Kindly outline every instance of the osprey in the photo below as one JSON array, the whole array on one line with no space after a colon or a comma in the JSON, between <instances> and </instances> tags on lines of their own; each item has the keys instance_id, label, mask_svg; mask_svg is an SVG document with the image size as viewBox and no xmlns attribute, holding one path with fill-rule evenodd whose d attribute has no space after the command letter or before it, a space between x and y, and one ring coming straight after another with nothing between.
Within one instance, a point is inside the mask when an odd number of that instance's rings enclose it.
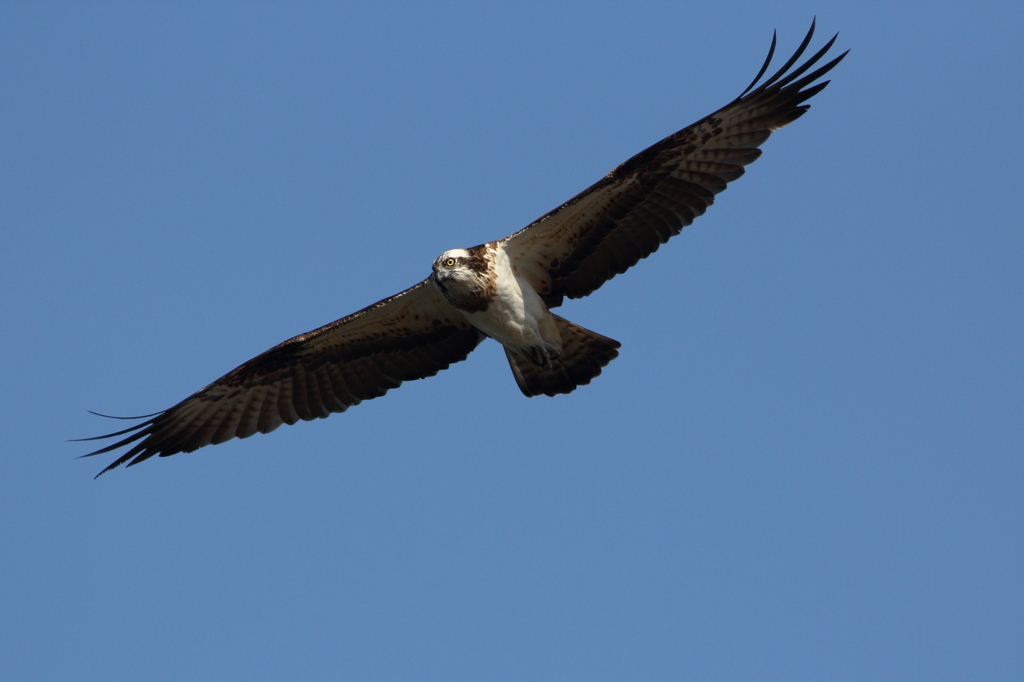
<instances>
[{"instance_id":1,"label":"osprey","mask_svg":"<svg viewBox=\"0 0 1024 682\"><path fill-rule=\"evenodd\" d=\"M646 257L696 219L761 153L758 148L773 132L799 118L810 108L804 102L825 88L829 81L814 83L845 57L846 52L804 76L834 44L836 35L802 65L792 68L811 42L814 22L796 52L777 73L758 85L774 55L776 37L756 78L733 102L627 160L583 192L509 237L470 248L446 251L434 261L431 274L413 287L318 329L294 337L248 361L171 408L145 417L133 427L85 441L129 435L84 457L132 446L99 474L124 464L134 465L155 455L166 456L277 429L281 425L323 417L384 394L403 382L428 377L464 359L486 337L501 343L518 386L525 396L564 394L590 382L618 354L619 342L576 325L550 311L568 299L584 297Z\"/></svg>"}]
</instances>

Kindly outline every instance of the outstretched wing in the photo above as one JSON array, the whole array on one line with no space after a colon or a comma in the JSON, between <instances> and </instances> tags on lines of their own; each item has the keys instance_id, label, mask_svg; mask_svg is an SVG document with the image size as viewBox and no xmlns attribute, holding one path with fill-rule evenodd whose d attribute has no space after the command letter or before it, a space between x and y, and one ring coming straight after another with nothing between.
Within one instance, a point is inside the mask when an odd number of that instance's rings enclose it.
<instances>
[{"instance_id":1,"label":"outstretched wing","mask_svg":"<svg viewBox=\"0 0 1024 682\"><path fill-rule=\"evenodd\" d=\"M414 287L325 326L293 338L257 356L171 408L131 428L85 441L128 435L122 440L84 456L93 456L135 443L130 449L99 474L128 462L130 466L156 455L167 456L230 440L272 431L281 425L325 417L381 395L407 381L431 376L468 356L484 337L455 310L426 279Z\"/></svg>"},{"instance_id":2,"label":"outstretched wing","mask_svg":"<svg viewBox=\"0 0 1024 682\"><path fill-rule=\"evenodd\" d=\"M814 23L795 53L779 71L755 88L773 57L776 42L774 35L768 56L756 78L740 97L718 111L653 145L611 171L607 176L571 200L502 241L520 276L525 276L551 307L561 305L563 297L578 298L588 295L617 274L623 273L703 214L718 193L744 173L744 167L760 156L759 146L776 130L801 117L810 107L804 102L822 90L829 81L812 84L844 58L846 52L809 74L804 75L833 46L836 36L798 68L790 70L807 48L814 31Z\"/></svg>"}]
</instances>

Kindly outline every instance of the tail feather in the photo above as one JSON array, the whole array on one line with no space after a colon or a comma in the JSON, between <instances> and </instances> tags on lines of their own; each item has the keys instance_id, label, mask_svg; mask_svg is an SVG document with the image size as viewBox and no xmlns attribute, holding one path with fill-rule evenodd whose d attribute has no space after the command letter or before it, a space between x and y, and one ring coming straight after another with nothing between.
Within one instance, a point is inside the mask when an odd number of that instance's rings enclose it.
<instances>
[{"instance_id":1,"label":"tail feather","mask_svg":"<svg viewBox=\"0 0 1024 682\"><path fill-rule=\"evenodd\" d=\"M521 391L528 397L544 394L550 396L571 393L578 385L585 385L601 373L602 368L618 356L619 342L591 331L572 323L557 315L553 315L562 341L562 353L553 360L550 368L537 365L527 358L505 347L505 352L515 379Z\"/></svg>"}]
</instances>

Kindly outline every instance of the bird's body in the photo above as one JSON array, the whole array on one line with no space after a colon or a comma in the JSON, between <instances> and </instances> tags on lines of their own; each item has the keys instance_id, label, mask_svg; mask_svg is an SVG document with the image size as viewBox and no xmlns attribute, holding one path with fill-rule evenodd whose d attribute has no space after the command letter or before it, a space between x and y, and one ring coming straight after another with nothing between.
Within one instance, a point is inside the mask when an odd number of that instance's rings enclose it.
<instances>
[{"instance_id":1,"label":"bird's body","mask_svg":"<svg viewBox=\"0 0 1024 682\"><path fill-rule=\"evenodd\" d=\"M446 251L435 260L430 276L413 287L318 329L292 338L254 358L177 404L132 427L97 438L126 437L87 456L132 446L103 471L125 464L133 465L155 455L166 456L275 429L282 424L325 417L382 394L406 381L428 377L465 358L486 337L501 343L519 388L526 396L566 394L591 381L618 353L620 343L567 321L550 311L568 299L586 296L651 253L700 215L761 153L759 147L773 132L802 116L810 106L803 103L829 84L814 81L834 67L846 53L804 75L831 47L835 37L800 66L792 68L811 40L814 24L799 48L778 72L757 86L774 54L775 40L757 77L738 99L627 160L589 188L516 233L476 247Z\"/></svg>"},{"instance_id":2,"label":"bird's body","mask_svg":"<svg viewBox=\"0 0 1024 682\"><path fill-rule=\"evenodd\" d=\"M435 261L431 281L452 305L462 313L469 323L510 351L526 357L539 366L550 367L553 360L561 354L562 343L554 317L529 281L518 275L502 242L492 242L469 250L457 249L445 252Z\"/></svg>"}]
</instances>

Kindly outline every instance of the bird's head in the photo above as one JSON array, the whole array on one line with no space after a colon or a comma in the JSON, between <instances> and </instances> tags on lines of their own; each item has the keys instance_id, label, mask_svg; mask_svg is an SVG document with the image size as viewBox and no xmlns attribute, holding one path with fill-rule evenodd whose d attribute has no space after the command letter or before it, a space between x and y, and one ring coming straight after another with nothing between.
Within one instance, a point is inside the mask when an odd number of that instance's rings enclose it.
<instances>
[{"instance_id":1,"label":"bird's head","mask_svg":"<svg viewBox=\"0 0 1024 682\"><path fill-rule=\"evenodd\" d=\"M444 252L434 261L431 278L446 298L455 306L464 309L486 309L487 304L493 296L493 283L489 275L490 261L487 256L485 247L481 246L470 249L454 249Z\"/></svg>"},{"instance_id":2,"label":"bird's head","mask_svg":"<svg viewBox=\"0 0 1024 682\"><path fill-rule=\"evenodd\" d=\"M435 259L432 270L434 280L444 289L447 285L470 284L476 280L481 271L480 258L469 250L463 249L452 249L443 253Z\"/></svg>"},{"instance_id":3,"label":"bird's head","mask_svg":"<svg viewBox=\"0 0 1024 682\"><path fill-rule=\"evenodd\" d=\"M464 266L465 261L471 256L466 249L451 249L443 253L436 258L433 264L433 271L436 275L443 276L448 276L455 271Z\"/></svg>"}]
</instances>

